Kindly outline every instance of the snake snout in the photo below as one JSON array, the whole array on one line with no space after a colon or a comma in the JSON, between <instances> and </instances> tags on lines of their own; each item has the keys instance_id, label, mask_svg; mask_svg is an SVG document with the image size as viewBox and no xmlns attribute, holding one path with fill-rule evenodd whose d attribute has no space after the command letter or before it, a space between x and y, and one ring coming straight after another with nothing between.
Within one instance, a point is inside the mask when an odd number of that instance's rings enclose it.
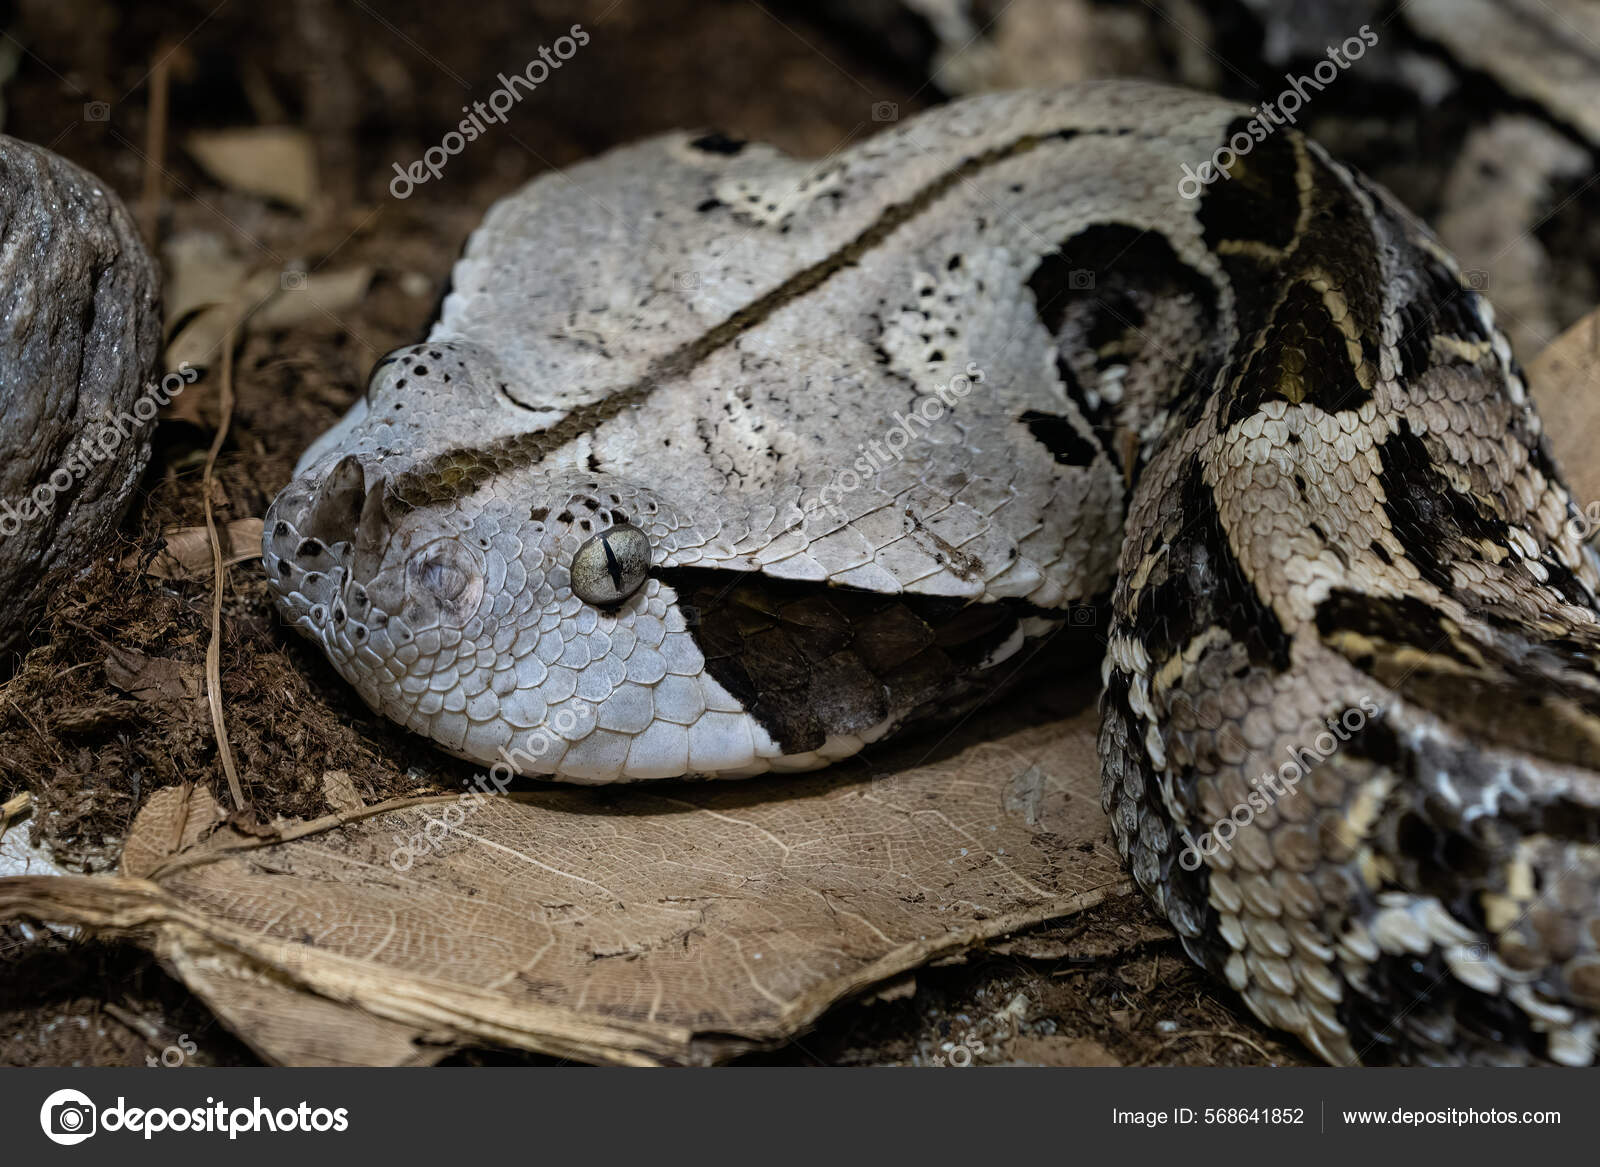
<instances>
[{"instance_id":1,"label":"snake snout","mask_svg":"<svg viewBox=\"0 0 1600 1167\"><path fill-rule=\"evenodd\" d=\"M346 455L322 478L305 477L290 484L270 506L263 529L263 557L268 577L284 611L300 630L334 649L336 641L350 639L354 649L367 632L359 621L368 599L358 581L371 575L387 541L388 519L383 503L383 479L353 455Z\"/></svg>"}]
</instances>

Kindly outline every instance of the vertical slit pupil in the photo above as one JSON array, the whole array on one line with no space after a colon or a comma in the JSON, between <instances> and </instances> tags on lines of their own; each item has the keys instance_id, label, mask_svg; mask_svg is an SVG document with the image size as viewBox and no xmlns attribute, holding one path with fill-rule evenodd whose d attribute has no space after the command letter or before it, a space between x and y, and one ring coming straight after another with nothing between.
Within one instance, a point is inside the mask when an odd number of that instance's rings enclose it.
<instances>
[{"instance_id":1,"label":"vertical slit pupil","mask_svg":"<svg viewBox=\"0 0 1600 1167\"><path fill-rule=\"evenodd\" d=\"M602 547L605 553L608 572L617 591L622 592L622 573L620 565L611 547L609 540L609 534L605 534L600 537Z\"/></svg>"}]
</instances>

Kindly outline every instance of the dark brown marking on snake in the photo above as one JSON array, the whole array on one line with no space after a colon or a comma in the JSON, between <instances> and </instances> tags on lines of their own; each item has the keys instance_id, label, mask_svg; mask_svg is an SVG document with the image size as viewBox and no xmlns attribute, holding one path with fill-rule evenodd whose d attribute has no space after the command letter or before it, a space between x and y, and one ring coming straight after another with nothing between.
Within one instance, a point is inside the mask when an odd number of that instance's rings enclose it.
<instances>
[{"instance_id":1,"label":"dark brown marking on snake","mask_svg":"<svg viewBox=\"0 0 1600 1167\"><path fill-rule=\"evenodd\" d=\"M1380 1066L1433 1058L1443 1064L1472 1061L1474 1053L1483 1056L1521 1047L1535 1060L1547 1056L1547 1037L1532 1030L1530 1017L1503 995L1484 995L1461 982L1449 968L1443 953L1436 948L1424 955L1381 953L1375 961L1363 967L1362 983L1347 993L1335 1010L1363 1064ZM1395 1002L1406 1002L1408 1006L1397 1013Z\"/></svg>"},{"instance_id":2,"label":"dark brown marking on snake","mask_svg":"<svg viewBox=\"0 0 1600 1167\"><path fill-rule=\"evenodd\" d=\"M1098 375L1114 365L1126 365L1141 357L1180 362L1182 375L1173 379L1172 397L1202 409L1226 352L1213 339L1218 335L1219 293L1214 281L1181 260L1165 236L1133 225L1113 222L1090 226L1063 241L1056 250L1042 257L1026 281L1040 322L1057 343L1055 367L1068 395L1092 429L1096 442L1131 478L1132 468L1124 464L1117 403L1106 397L1087 393L1084 385L1098 383ZM1193 333L1206 339L1201 350L1176 353L1158 344L1153 351L1145 306L1158 305L1193 318Z\"/></svg>"},{"instance_id":3,"label":"dark brown marking on snake","mask_svg":"<svg viewBox=\"0 0 1600 1167\"><path fill-rule=\"evenodd\" d=\"M921 517L911 508L905 508L903 513L911 529L927 543L932 545L932 557L940 564L947 567L960 579L971 582L982 579L983 565L981 560L950 543L922 521Z\"/></svg>"},{"instance_id":4,"label":"dark brown marking on snake","mask_svg":"<svg viewBox=\"0 0 1600 1167\"><path fill-rule=\"evenodd\" d=\"M1119 825L1115 833L1123 856L1141 888L1153 897L1180 935L1191 957L1214 973L1220 974L1231 951L1218 930L1219 916L1209 897L1210 871L1205 861L1187 864L1182 859L1193 838L1155 825L1167 822L1162 777L1151 767L1145 745L1146 722L1133 711L1129 697L1129 676L1118 670L1108 678L1101 704L1102 715L1099 750L1102 761L1102 809ZM1195 783L1181 781L1173 785L1172 795L1181 802L1180 813L1192 821L1196 816Z\"/></svg>"},{"instance_id":5,"label":"dark brown marking on snake","mask_svg":"<svg viewBox=\"0 0 1600 1167\"><path fill-rule=\"evenodd\" d=\"M1295 240L1301 202L1298 179L1301 164L1299 139L1292 133L1274 134L1237 159L1204 190L1198 214L1206 242L1214 249L1224 240L1255 240L1278 250L1288 248ZM1241 117L1231 122L1221 137L1224 142L1239 133L1248 133L1249 118Z\"/></svg>"},{"instance_id":6,"label":"dark brown marking on snake","mask_svg":"<svg viewBox=\"0 0 1600 1167\"><path fill-rule=\"evenodd\" d=\"M765 321L781 308L812 292L839 272L853 266L903 226L918 217L953 190L1000 163L1032 152L1043 144L1092 135L1116 136L1120 130L1065 130L1027 135L965 159L903 201L889 205L874 221L839 249L789 278L694 339L654 360L642 377L594 403L575 408L550 428L497 439L483 445L447 451L392 479L389 490L401 509L413 509L469 494L494 477L538 462L541 458L644 401L660 384L685 376L714 353Z\"/></svg>"},{"instance_id":7,"label":"dark brown marking on snake","mask_svg":"<svg viewBox=\"0 0 1600 1167\"><path fill-rule=\"evenodd\" d=\"M711 131L689 142L691 147L702 152L711 153L732 157L741 153L747 144L746 140L732 137L721 131Z\"/></svg>"},{"instance_id":8,"label":"dark brown marking on snake","mask_svg":"<svg viewBox=\"0 0 1600 1167\"><path fill-rule=\"evenodd\" d=\"M1017 418L1048 451L1055 462L1064 465L1079 467L1088 467L1101 451L1100 447L1081 432L1078 422L1072 418L1045 413L1035 410L1026 410Z\"/></svg>"},{"instance_id":9,"label":"dark brown marking on snake","mask_svg":"<svg viewBox=\"0 0 1600 1167\"><path fill-rule=\"evenodd\" d=\"M1511 650L1504 643L1475 636L1418 599L1363 595L1340 589L1319 605L1316 621L1323 642L1379 682L1477 741L1557 762L1600 768L1600 692L1581 686L1568 670L1574 661L1548 645Z\"/></svg>"},{"instance_id":10,"label":"dark brown marking on snake","mask_svg":"<svg viewBox=\"0 0 1600 1167\"><path fill-rule=\"evenodd\" d=\"M945 597L901 596L773 579L751 572L730 586L728 573L709 569L663 568L656 575L676 590L680 603L697 614L692 630L712 676L743 704L787 754L815 750L831 734L859 733L891 717L908 719L922 715L924 705L953 693L961 700L968 675L972 700L993 689L981 676L980 663L1015 631L1022 618L1042 611L1018 600L981 605Z\"/></svg>"},{"instance_id":11,"label":"dark brown marking on snake","mask_svg":"<svg viewBox=\"0 0 1600 1167\"><path fill-rule=\"evenodd\" d=\"M1340 588L1334 590L1317 608L1315 619L1320 637L1346 654L1363 644L1383 645L1390 652L1409 647L1423 654L1436 654L1467 667L1474 667L1474 658L1464 653L1458 645L1461 630L1434 607L1415 597L1380 597ZM1365 671L1371 671L1374 661L1357 654L1352 661Z\"/></svg>"},{"instance_id":12,"label":"dark brown marking on snake","mask_svg":"<svg viewBox=\"0 0 1600 1167\"><path fill-rule=\"evenodd\" d=\"M1199 214L1207 241L1217 250L1242 310L1235 357L1235 390L1224 423L1235 424L1273 397L1312 404L1328 412L1357 407L1369 398L1379 362L1375 338L1380 335L1383 270L1368 211L1343 169L1337 169L1296 134L1277 135L1238 161L1231 182L1216 181L1203 196ZM1360 350L1359 369L1351 363L1346 333L1352 331ZM1334 317L1335 309L1349 319L1344 329Z\"/></svg>"},{"instance_id":13,"label":"dark brown marking on snake","mask_svg":"<svg viewBox=\"0 0 1600 1167\"><path fill-rule=\"evenodd\" d=\"M1412 432L1409 423L1402 417L1397 431L1389 436L1379 448L1381 467L1379 478L1384 494L1383 508L1395 537L1423 577L1448 596L1458 594L1449 565L1456 560L1481 560L1485 557L1477 540L1508 547L1511 538L1508 525L1501 516L1483 511L1490 501L1460 491L1437 467L1438 463L1423 439Z\"/></svg>"},{"instance_id":14,"label":"dark brown marking on snake","mask_svg":"<svg viewBox=\"0 0 1600 1167\"><path fill-rule=\"evenodd\" d=\"M1276 613L1264 603L1236 557L1198 460L1192 462L1177 491L1173 509L1163 520L1167 525L1168 551L1153 568L1143 589L1137 595L1129 619L1134 626L1149 629L1146 642L1152 662L1164 662L1208 628L1221 627L1246 648L1251 663L1280 672L1290 667L1290 642Z\"/></svg>"},{"instance_id":15,"label":"dark brown marking on snake","mask_svg":"<svg viewBox=\"0 0 1600 1167\"><path fill-rule=\"evenodd\" d=\"M1245 360L1223 422L1230 427L1254 413L1268 400L1281 399L1293 404L1311 404L1328 413L1357 408L1371 399L1371 393L1359 383L1355 368L1351 365L1345 338L1332 317L1323 296L1304 281L1293 285L1274 311Z\"/></svg>"},{"instance_id":16,"label":"dark brown marking on snake","mask_svg":"<svg viewBox=\"0 0 1600 1167\"><path fill-rule=\"evenodd\" d=\"M1399 309L1401 333L1399 344L1403 376L1410 381L1435 365L1434 336L1454 336L1471 344L1489 339L1480 314L1477 293L1463 286L1455 275L1436 259L1418 251L1412 258L1411 270L1416 272L1414 289Z\"/></svg>"}]
</instances>

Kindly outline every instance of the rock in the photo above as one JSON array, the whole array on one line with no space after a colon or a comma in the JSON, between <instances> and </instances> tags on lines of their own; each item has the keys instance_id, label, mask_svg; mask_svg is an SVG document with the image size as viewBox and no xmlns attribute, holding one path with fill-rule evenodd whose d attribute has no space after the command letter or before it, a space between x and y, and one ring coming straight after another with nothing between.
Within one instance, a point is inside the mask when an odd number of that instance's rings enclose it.
<instances>
[{"instance_id":1,"label":"rock","mask_svg":"<svg viewBox=\"0 0 1600 1167\"><path fill-rule=\"evenodd\" d=\"M171 391L150 383L161 352L159 274L121 200L99 179L45 149L0 134L0 648L14 645L43 604L42 582L49 572L83 567L116 529L147 463L156 408Z\"/></svg>"}]
</instances>

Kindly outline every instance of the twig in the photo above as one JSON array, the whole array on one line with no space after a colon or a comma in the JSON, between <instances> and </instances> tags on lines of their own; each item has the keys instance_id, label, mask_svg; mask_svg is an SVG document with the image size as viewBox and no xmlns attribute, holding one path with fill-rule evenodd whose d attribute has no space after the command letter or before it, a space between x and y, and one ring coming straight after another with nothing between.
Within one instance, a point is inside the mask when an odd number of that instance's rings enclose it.
<instances>
[{"instance_id":1,"label":"twig","mask_svg":"<svg viewBox=\"0 0 1600 1167\"><path fill-rule=\"evenodd\" d=\"M51 750L59 763L63 760L61 755L52 742L15 699L8 697L12 705L35 733Z\"/></svg>"},{"instance_id":2,"label":"twig","mask_svg":"<svg viewBox=\"0 0 1600 1167\"><path fill-rule=\"evenodd\" d=\"M18 820L31 808L33 797L30 792L25 791L0 804L0 840L2 840L13 821Z\"/></svg>"},{"instance_id":3,"label":"twig","mask_svg":"<svg viewBox=\"0 0 1600 1167\"><path fill-rule=\"evenodd\" d=\"M225 726L221 695L220 662L222 601L226 584L226 568L213 510L212 498L215 464L230 425L234 402L232 385L234 332L230 327L223 340L219 425L207 455L202 480L204 510L213 563L213 594L210 636L206 659L206 688L214 734L235 809L244 810L245 800Z\"/></svg>"},{"instance_id":4,"label":"twig","mask_svg":"<svg viewBox=\"0 0 1600 1167\"><path fill-rule=\"evenodd\" d=\"M140 203L141 226L147 243L155 251L158 243L160 205L163 192L163 161L168 120L170 63L172 52L164 45L160 45L150 78L150 94L147 123L144 179Z\"/></svg>"},{"instance_id":5,"label":"twig","mask_svg":"<svg viewBox=\"0 0 1600 1167\"><path fill-rule=\"evenodd\" d=\"M194 787L192 783L186 782L180 787L181 793L179 812L175 817L168 847L168 854L176 854L180 849L183 837L190 815L190 808L191 796Z\"/></svg>"},{"instance_id":6,"label":"twig","mask_svg":"<svg viewBox=\"0 0 1600 1167\"><path fill-rule=\"evenodd\" d=\"M1246 1046L1254 1051L1270 1065L1277 1065L1271 1055L1260 1045L1245 1035L1235 1032L1217 1029L1191 1030L1174 1035L1162 1044L1163 1049L1169 1048L1178 1042L1189 1038L1202 1037L1213 1037L1231 1040Z\"/></svg>"},{"instance_id":7,"label":"twig","mask_svg":"<svg viewBox=\"0 0 1600 1167\"><path fill-rule=\"evenodd\" d=\"M146 1040L149 1044L159 1047L165 1043L160 1027L150 1020L112 1002L103 1002L101 1006L104 1011L124 1026Z\"/></svg>"},{"instance_id":8,"label":"twig","mask_svg":"<svg viewBox=\"0 0 1600 1167\"><path fill-rule=\"evenodd\" d=\"M155 882L176 871L213 862L229 855L284 844L339 828L346 825L397 811L420 806L458 803L461 796L456 794L435 794L399 798L349 811L343 811L276 830L270 837L260 837L205 847L194 847L169 857L148 873L145 877ZM503 796L508 802L528 801L529 795L517 793Z\"/></svg>"}]
</instances>

